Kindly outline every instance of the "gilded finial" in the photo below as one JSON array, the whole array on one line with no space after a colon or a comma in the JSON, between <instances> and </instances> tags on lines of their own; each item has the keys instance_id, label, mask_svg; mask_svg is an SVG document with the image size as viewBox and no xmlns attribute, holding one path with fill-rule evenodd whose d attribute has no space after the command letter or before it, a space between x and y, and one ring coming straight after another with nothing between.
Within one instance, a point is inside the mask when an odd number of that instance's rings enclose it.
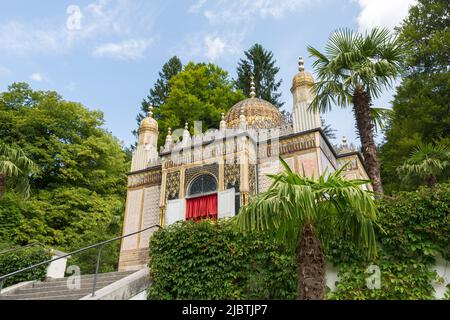
<instances>
[{"instance_id":1,"label":"gilded finial","mask_svg":"<svg viewBox=\"0 0 450 320\"><path fill-rule=\"evenodd\" d=\"M254 77L253 75L249 78L251 78L251 82L250 93L251 98L255 98L256 94L255 90L256 90L254 81Z\"/></svg>"},{"instance_id":2,"label":"gilded finial","mask_svg":"<svg viewBox=\"0 0 450 320\"><path fill-rule=\"evenodd\" d=\"M147 112L148 117L152 117L153 115L153 104L150 102L148 105L147 111L148 113Z\"/></svg>"},{"instance_id":3,"label":"gilded finial","mask_svg":"<svg viewBox=\"0 0 450 320\"><path fill-rule=\"evenodd\" d=\"M169 127L168 130L168 135L171 135L171 127Z\"/></svg>"},{"instance_id":4,"label":"gilded finial","mask_svg":"<svg viewBox=\"0 0 450 320\"><path fill-rule=\"evenodd\" d=\"M189 129L188 124L188 122L185 122L185 130L188 130Z\"/></svg>"},{"instance_id":5,"label":"gilded finial","mask_svg":"<svg viewBox=\"0 0 450 320\"><path fill-rule=\"evenodd\" d=\"M221 113L221 120L225 120L225 114L223 113Z\"/></svg>"},{"instance_id":6,"label":"gilded finial","mask_svg":"<svg viewBox=\"0 0 450 320\"><path fill-rule=\"evenodd\" d=\"M298 64L300 73L301 72L305 70L304 65L304 61L303 57L299 57Z\"/></svg>"}]
</instances>

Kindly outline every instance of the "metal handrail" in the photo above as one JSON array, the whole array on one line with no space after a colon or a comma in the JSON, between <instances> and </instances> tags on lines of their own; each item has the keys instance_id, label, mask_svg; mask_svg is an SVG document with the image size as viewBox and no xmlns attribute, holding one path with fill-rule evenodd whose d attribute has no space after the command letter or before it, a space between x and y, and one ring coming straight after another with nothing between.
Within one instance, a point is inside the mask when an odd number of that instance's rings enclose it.
<instances>
[{"instance_id":1,"label":"metal handrail","mask_svg":"<svg viewBox=\"0 0 450 320\"><path fill-rule=\"evenodd\" d=\"M102 251L104 245L118 240L138 234L156 227L163 228L158 224L156 224L136 232L135 232L122 236L111 239L92 245L74 251L52 259L44 261L28 267L10 273L5 275L0 276L0 293L1 293L5 280L11 277L33 269L43 265L45 265L60 259L66 258L72 255L94 248L100 247L97 258L96 271L95 269L94 280L93 285L92 296L95 296L97 277L100 262L100 258Z\"/></svg>"},{"instance_id":2,"label":"metal handrail","mask_svg":"<svg viewBox=\"0 0 450 320\"><path fill-rule=\"evenodd\" d=\"M38 242L39 243L34 243L23 246L10 249L3 251L0 252L0 256L1 255L8 253L14 252L29 248L35 246L40 246L44 247L46 246L42 244Z\"/></svg>"}]
</instances>

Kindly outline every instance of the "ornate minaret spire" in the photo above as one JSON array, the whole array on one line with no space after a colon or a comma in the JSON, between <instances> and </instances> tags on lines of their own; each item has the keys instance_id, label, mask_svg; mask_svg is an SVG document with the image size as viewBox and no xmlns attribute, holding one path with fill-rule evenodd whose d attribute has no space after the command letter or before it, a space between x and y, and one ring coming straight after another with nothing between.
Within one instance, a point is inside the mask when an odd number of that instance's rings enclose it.
<instances>
[{"instance_id":1,"label":"ornate minaret spire","mask_svg":"<svg viewBox=\"0 0 450 320\"><path fill-rule=\"evenodd\" d=\"M142 120L140 125L138 139L138 143L135 151L132 158L132 164L131 171L135 171L142 170L148 167L149 163L158 160L159 156L157 149L157 143L159 131L158 130L158 125L157 121L153 117L153 107L151 103L147 107L147 116Z\"/></svg>"},{"instance_id":2,"label":"ornate minaret spire","mask_svg":"<svg viewBox=\"0 0 450 320\"><path fill-rule=\"evenodd\" d=\"M305 68L304 67L304 61L303 57L300 56L298 62L298 68L299 72L304 72Z\"/></svg>"},{"instance_id":3,"label":"ornate minaret spire","mask_svg":"<svg viewBox=\"0 0 450 320\"><path fill-rule=\"evenodd\" d=\"M299 72L293 78L291 91L293 96L293 110L292 115L294 132L301 132L321 127L321 121L319 112L310 110L309 107L314 98L313 93L311 89L314 84L314 79L311 73L305 71L304 61L303 57L299 57L298 64L298 68Z\"/></svg>"},{"instance_id":4,"label":"ornate minaret spire","mask_svg":"<svg viewBox=\"0 0 450 320\"><path fill-rule=\"evenodd\" d=\"M148 104L147 111L147 117L153 118L153 104L151 102Z\"/></svg>"},{"instance_id":5,"label":"ornate minaret spire","mask_svg":"<svg viewBox=\"0 0 450 320\"><path fill-rule=\"evenodd\" d=\"M172 146L173 139L171 133L171 127L168 128L168 133L166 137L164 148L166 149L170 149Z\"/></svg>"},{"instance_id":6,"label":"ornate minaret spire","mask_svg":"<svg viewBox=\"0 0 450 320\"><path fill-rule=\"evenodd\" d=\"M221 118L220 125L219 127L220 131L224 131L226 130L226 126L225 115L224 113L221 113Z\"/></svg>"},{"instance_id":7,"label":"ornate minaret spire","mask_svg":"<svg viewBox=\"0 0 450 320\"><path fill-rule=\"evenodd\" d=\"M241 129L245 129L247 124L246 121L246 117L244 111L244 105L242 104L240 109L239 126Z\"/></svg>"},{"instance_id":8,"label":"ornate minaret spire","mask_svg":"<svg viewBox=\"0 0 450 320\"><path fill-rule=\"evenodd\" d=\"M254 77L253 75L249 78L251 78L250 89L250 96L251 98L255 98L256 97L256 93L255 89L256 90L254 81Z\"/></svg>"},{"instance_id":9,"label":"ornate minaret spire","mask_svg":"<svg viewBox=\"0 0 450 320\"><path fill-rule=\"evenodd\" d=\"M185 144L189 143L191 139L191 135L190 135L188 122L185 122L185 127L183 133L183 140L182 140L184 144Z\"/></svg>"}]
</instances>

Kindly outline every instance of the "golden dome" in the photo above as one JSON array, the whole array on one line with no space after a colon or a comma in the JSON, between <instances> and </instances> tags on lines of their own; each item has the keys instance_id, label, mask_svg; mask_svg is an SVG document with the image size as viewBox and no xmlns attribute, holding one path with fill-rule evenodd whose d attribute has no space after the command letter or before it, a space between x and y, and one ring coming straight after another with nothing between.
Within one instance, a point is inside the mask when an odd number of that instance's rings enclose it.
<instances>
[{"instance_id":1,"label":"golden dome","mask_svg":"<svg viewBox=\"0 0 450 320\"><path fill-rule=\"evenodd\" d=\"M308 72L305 71L304 66L304 61L302 57L300 57L298 62L299 66L299 71L294 77L292 81L292 86L291 91L292 91L296 88L302 86L312 86L314 83L314 78L312 74Z\"/></svg>"},{"instance_id":2,"label":"golden dome","mask_svg":"<svg viewBox=\"0 0 450 320\"><path fill-rule=\"evenodd\" d=\"M240 122L241 108L246 120L247 127L255 129L267 129L279 127L285 123L284 118L280 111L273 105L267 101L257 98L249 98L235 104L228 112L226 117L227 127L230 128L238 128Z\"/></svg>"},{"instance_id":3,"label":"golden dome","mask_svg":"<svg viewBox=\"0 0 450 320\"><path fill-rule=\"evenodd\" d=\"M306 85L308 86L312 86L314 83L314 79L312 74L308 72L303 71L298 73L294 76L292 83L292 89L293 89L297 87Z\"/></svg>"},{"instance_id":4,"label":"golden dome","mask_svg":"<svg viewBox=\"0 0 450 320\"><path fill-rule=\"evenodd\" d=\"M140 126L140 130L158 130L158 125L157 121L153 118L149 117L145 117L141 122Z\"/></svg>"},{"instance_id":5,"label":"golden dome","mask_svg":"<svg viewBox=\"0 0 450 320\"><path fill-rule=\"evenodd\" d=\"M153 105L150 103L148 107L148 113L146 117L141 121L139 131L153 131L157 133L158 131L158 125L157 121L153 118Z\"/></svg>"}]
</instances>

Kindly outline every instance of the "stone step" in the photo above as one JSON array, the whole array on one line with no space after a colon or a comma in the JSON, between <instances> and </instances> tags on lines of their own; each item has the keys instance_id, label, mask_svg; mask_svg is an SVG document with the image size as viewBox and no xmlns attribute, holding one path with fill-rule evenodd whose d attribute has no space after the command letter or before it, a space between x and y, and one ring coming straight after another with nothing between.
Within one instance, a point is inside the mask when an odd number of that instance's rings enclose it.
<instances>
[{"instance_id":1,"label":"stone step","mask_svg":"<svg viewBox=\"0 0 450 320\"><path fill-rule=\"evenodd\" d=\"M92 290L94 275L84 275L80 276L81 289L71 290L67 289L67 282L69 278L54 279L43 282L36 282L20 288L6 294L0 294L0 300L77 300L87 295L92 293ZM115 272L99 274L97 276L96 290L103 288L135 272L136 271L129 271L125 272Z\"/></svg>"},{"instance_id":2,"label":"stone step","mask_svg":"<svg viewBox=\"0 0 450 320\"><path fill-rule=\"evenodd\" d=\"M91 293L89 292L84 292L74 293L65 292L55 295L40 295L39 297L29 296L1 296L0 294L0 301L3 300L78 300L87 295Z\"/></svg>"},{"instance_id":3,"label":"stone step","mask_svg":"<svg viewBox=\"0 0 450 320\"><path fill-rule=\"evenodd\" d=\"M69 290L67 284L63 284L56 286L47 286L49 285L43 286L45 285L30 287L26 287L15 290L13 294L17 294L32 293L41 292L42 290L51 291L60 291ZM120 278L116 280L98 281L97 280L96 288L100 288L108 285L115 282L116 281L122 279ZM76 289L78 290L87 289L92 289L93 285L93 282L83 282L83 280L80 284L80 289Z\"/></svg>"},{"instance_id":4,"label":"stone step","mask_svg":"<svg viewBox=\"0 0 450 320\"><path fill-rule=\"evenodd\" d=\"M78 296L82 297L92 292L92 289L72 290L65 289L67 290L47 291L43 291L32 293L23 293L25 294L20 293L8 295L4 295L0 296L1 300L7 300L11 299L18 300L22 299L27 300L31 300L45 298L60 296L63 297Z\"/></svg>"},{"instance_id":5,"label":"stone step","mask_svg":"<svg viewBox=\"0 0 450 320\"><path fill-rule=\"evenodd\" d=\"M68 280L71 278L67 278L54 279L47 281L39 282L35 282L26 287L28 288L47 287L62 286L66 285ZM97 277L97 282L104 281L115 281L120 279L133 273L134 272L122 272L118 273L98 274ZM80 275L80 281L82 285L85 283L93 283L94 279L94 275Z\"/></svg>"}]
</instances>

